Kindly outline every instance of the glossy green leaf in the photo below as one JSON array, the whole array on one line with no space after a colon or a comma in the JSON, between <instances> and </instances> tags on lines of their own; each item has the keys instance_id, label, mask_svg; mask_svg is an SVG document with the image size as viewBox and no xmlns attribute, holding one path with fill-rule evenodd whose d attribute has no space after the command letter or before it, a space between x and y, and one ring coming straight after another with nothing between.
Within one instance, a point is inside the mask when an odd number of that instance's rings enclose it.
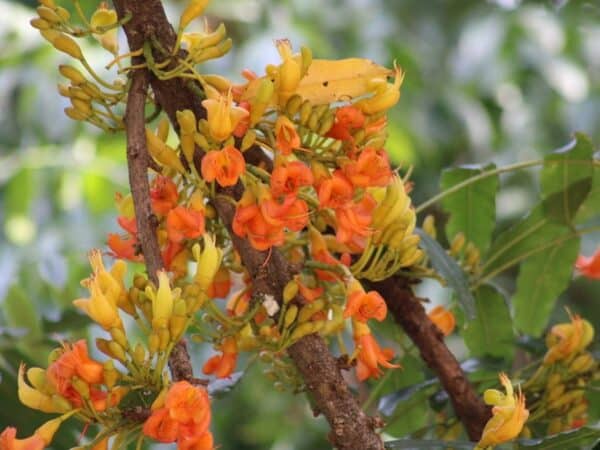
<instances>
[{"instance_id":1,"label":"glossy green leaf","mask_svg":"<svg viewBox=\"0 0 600 450\"><path fill-rule=\"evenodd\" d=\"M590 141L583 133L577 133L574 140L564 147L545 157L545 163L541 173L541 185L545 211L554 220L564 223L570 223L590 191L592 184L592 163L593 149Z\"/></svg>"},{"instance_id":2,"label":"glossy green leaf","mask_svg":"<svg viewBox=\"0 0 600 450\"><path fill-rule=\"evenodd\" d=\"M446 226L446 234L450 240L459 232L463 232L468 242L472 242L483 254L489 246L496 221L496 194L499 184L499 176L495 175L481 179L446 197L441 202L443 208L451 214ZM466 166L448 169L443 172L441 177L440 188L443 191L471 178L496 168L494 164L484 166Z\"/></svg>"},{"instance_id":3,"label":"glossy green leaf","mask_svg":"<svg viewBox=\"0 0 600 450\"><path fill-rule=\"evenodd\" d=\"M426 252L430 259L433 268L445 279L449 286L453 288L457 296L459 303L466 313L467 318L472 319L475 317L475 312L474 299L469 287L467 278L463 270L452 257L447 254L440 244L420 229L416 229L416 233L420 236L420 246Z\"/></svg>"},{"instance_id":4,"label":"glossy green leaf","mask_svg":"<svg viewBox=\"0 0 600 450\"><path fill-rule=\"evenodd\" d=\"M516 292L512 300L514 311L515 326L521 331L533 336L538 336L543 332L558 297L566 288L571 280L572 268L579 251L579 237L575 236L551 247L529 258L521 265L517 283Z\"/></svg>"},{"instance_id":5,"label":"glossy green leaf","mask_svg":"<svg viewBox=\"0 0 600 450\"><path fill-rule=\"evenodd\" d=\"M477 312L476 319L467 322L463 334L465 343L473 355L478 356L488 355L507 358L511 357L514 352L514 336L511 316L504 296L495 288L489 285L483 285L475 293L475 304Z\"/></svg>"},{"instance_id":6,"label":"glossy green leaf","mask_svg":"<svg viewBox=\"0 0 600 450\"><path fill-rule=\"evenodd\" d=\"M416 450L420 449L425 450L445 450L451 448L457 450L472 450L474 445L472 442L464 441L451 441L435 440L413 439L402 439L400 440L388 441L383 444L386 449L393 449Z\"/></svg>"},{"instance_id":7,"label":"glossy green leaf","mask_svg":"<svg viewBox=\"0 0 600 450\"><path fill-rule=\"evenodd\" d=\"M530 213L513 226L502 233L495 239L487 254L483 259L482 272L482 278L489 278L521 262L527 258L535 255L553 246L566 236L572 234L570 228L565 225L553 222L546 216L542 204L538 204Z\"/></svg>"},{"instance_id":8,"label":"glossy green leaf","mask_svg":"<svg viewBox=\"0 0 600 450\"><path fill-rule=\"evenodd\" d=\"M534 439L520 440L517 449L526 449L553 450L590 449L597 448L596 446L600 441L600 424L585 426L577 429L538 439Z\"/></svg>"}]
</instances>

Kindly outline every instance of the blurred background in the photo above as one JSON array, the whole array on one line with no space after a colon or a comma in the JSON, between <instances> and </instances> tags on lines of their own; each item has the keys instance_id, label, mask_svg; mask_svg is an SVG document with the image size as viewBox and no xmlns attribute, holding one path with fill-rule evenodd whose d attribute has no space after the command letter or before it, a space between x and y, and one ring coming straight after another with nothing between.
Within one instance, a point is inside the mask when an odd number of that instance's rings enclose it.
<instances>
[{"instance_id":1,"label":"blurred background","mask_svg":"<svg viewBox=\"0 0 600 450\"><path fill-rule=\"evenodd\" d=\"M266 64L279 61L272 40L287 37L297 47L307 44L318 58L366 57L389 67L396 60L406 71L401 100L390 116L388 150L395 165L414 166L414 201L418 204L437 192L440 170L450 165L493 161L500 165L536 158L569 142L574 131L584 131L597 146L600 141L600 4L594 1L530 1L510 0L449 2L440 0L221 0L208 7L210 25L225 22L235 47L227 57L206 66L205 72L219 72L240 80L239 72L246 67L261 73ZM79 281L88 275L87 250L105 245L106 233L117 231L113 201L115 191L127 191L124 135L108 135L68 119L62 112L69 102L57 94L56 85L61 81L56 67L67 59L49 46L29 24L38 2L0 0L0 275L0 430L11 423L27 436L42 420L42 416L20 406L16 398L15 371L20 360L43 366L48 353L62 337L89 336L88 320L71 309L71 301L81 295ZM326 449L327 426L322 419L313 419L307 402L286 393L276 394L258 364L252 364L246 377L228 395L216 400L213 408L215 439L223 449ZM505 175L498 201L500 226L521 215L536 199L535 171ZM597 284L577 278L564 296L595 324L600 324L600 309L592 307L600 292ZM86 52L100 72L108 60L106 54L90 40ZM57 450L73 446L73 430L66 429L55 443ZM164 1L170 18L175 21L186 1ZM590 255L600 241L600 235L585 236L582 251ZM405 373L423 373L419 361L404 361ZM84 10L91 14L99 1L81 0ZM414 424L395 431L398 436L422 426ZM60 4L70 9L72 3L66 0ZM407 385L399 378L395 388Z\"/></svg>"}]
</instances>

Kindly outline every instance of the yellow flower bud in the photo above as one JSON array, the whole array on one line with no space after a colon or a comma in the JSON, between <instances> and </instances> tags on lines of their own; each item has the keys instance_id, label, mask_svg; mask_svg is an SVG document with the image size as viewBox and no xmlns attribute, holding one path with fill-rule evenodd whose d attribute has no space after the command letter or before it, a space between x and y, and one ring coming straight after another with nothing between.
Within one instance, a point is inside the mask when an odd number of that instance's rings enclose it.
<instances>
[{"instance_id":1,"label":"yellow flower bud","mask_svg":"<svg viewBox=\"0 0 600 450\"><path fill-rule=\"evenodd\" d=\"M288 282L284 288L283 293L283 299L284 303L288 303L295 298L298 293L299 289L299 285L295 279L293 279Z\"/></svg>"},{"instance_id":2,"label":"yellow flower bud","mask_svg":"<svg viewBox=\"0 0 600 450\"><path fill-rule=\"evenodd\" d=\"M156 330L166 327L171 316L172 316L174 299L173 291L171 290L168 276L165 271L158 271L159 286L152 300L152 327Z\"/></svg>"},{"instance_id":3,"label":"yellow flower bud","mask_svg":"<svg viewBox=\"0 0 600 450\"><path fill-rule=\"evenodd\" d=\"M30 22L31 26L37 29L41 30L45 30L51 28L51 24L47 21L41 18L35 18L30 20Z\"/></svg>"},{"instance_id":4,"label":"yellow flower bud","mask_svg":"<svg viewBox=\"0 0 600 450\"><path fill-rule=\"evenodd\" d=\"M120 373L115 369L113 360L107 360L103 365L103 377L104 383L110 390L114 386L120 377Z\"/></svg>"},{"instance_id":5,"label":"yellow flower bud","mask_svg":"<svg viewBox=\"0 0 600 450\"><path fill-rule=\"evenodd\" d=\"M60 23L62 20L58 14L52 9L45 6L39 6L36 10L39 16L46 21L53 24Z\"/></svg>"},{"instance_id":6,"label":"yellow flower bud","mask_svg":"<svg viewBox=\"0 0 600 450\"><path fill-rule=\"evenodd\" d=\"M71 37L63 33L59 33L51 42L54 47L58 50L63 52L78 60L83 60L83 55L79 46Z\"/></svg>"},{"instance_id":7,"label":"yellow flower bud","mask_svg":"<svg viewBox=\"0 0 600 450\"><path fill-rule=\"evenodd\" d=\"M180 17L179 24L179 29L181 30L185 29L190 22L202 14L209 2L209 0L190 0L187 6Z\"/></svg>"},{"instance_id":8,"label":"yellow flower bud","mask_svg":"<svg viewBox=\"0 0 600 450\"><path fill-rule=\"evenodd\" d=\"M192 252L197 263L197 268L194 280L197 285L205 292L207 291L214 278L215 275L221 265L222 255L222 250L216 246L214 238L208 234L203 235L204 249L200 253L200 248L198 244L195 244L192 249Z\"/></svg>"}]
</instances>

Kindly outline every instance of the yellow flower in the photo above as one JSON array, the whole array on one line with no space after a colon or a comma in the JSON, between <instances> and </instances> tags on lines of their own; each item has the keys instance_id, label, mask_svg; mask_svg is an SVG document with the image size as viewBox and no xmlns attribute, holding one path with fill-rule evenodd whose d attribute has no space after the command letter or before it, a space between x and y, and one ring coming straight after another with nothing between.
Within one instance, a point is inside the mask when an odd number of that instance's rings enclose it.
<instances>
[{"instance_id":1,"label":"yellow flower","mask_svg":"<svg viewBox=\"0 0 600 450\"><path fill-rule=\"evenodd\" d=\"M546 337L546 343L548 350L544 358L544 364L551 364L557 361L564 360L578 353L590 344L593 339L594 334L594 330L591 324L577 315L570 315L571 321L572 322L554 325Z\"/></svg>"},{"instance_id":2,"label":"yellow flower","mask_svg":"<svg viewBox=\"0 0 600 450\"><path fill-rule=\"evenodd\" d=\"M222 250L216 246L214 238L207 234L203 236L204 242L204 247L203 251L200 251L200 246L196 243L192 250L195 259L197 263L197 270L194 279L195 283L205 292L207 292L221 264L222 256Z\"/></svg>"},{"instance_id":3,"label":"yellow flower","mask_svg":"<svg viewBox=\"0 0 600 450\"><path fill-rule=\"evenodd\" d=\"M474 450L479 450L493 447L495 445L512 440L519 435L529 415L529 411L525 408L525 397L519 388L519 393L515 394L510 380L504 373L499 374L500 381L506 390L506 394L494 389L489 389L484 392L484 401L490 405L494 405L492 412L493 416L488 421L485 426L480 440Z\"/></svg>"},{"instance_id":4,"label":"yellow flower","mask_svg":"<svg viewBox=\"0 0 600 450\"><path fill-rule=\"evenodd\" d=\"M122 328L122 323L117 308L116 303L113 303L103 292L97 277L93 277L83 282L90 291L90 298L82 298L74 300L73 303L76 307L84 311L92 319L108 331L112 328Z\"/></svg>"},{"instance_id":5,"label":"yellow flower","mask_svg":"<svg viewBox=\"0 0 600 450\"><path fill-rule=\"evenodd\" d=\"M246 109L233 105L232 100L232 93L230 89L226 96L218 94L215 98L209 98L201 102L207 112L207 119L211 136L218 141L223 141L229 137L243 118L247 117L249 113Z\"/></svg>"}]
</instances>

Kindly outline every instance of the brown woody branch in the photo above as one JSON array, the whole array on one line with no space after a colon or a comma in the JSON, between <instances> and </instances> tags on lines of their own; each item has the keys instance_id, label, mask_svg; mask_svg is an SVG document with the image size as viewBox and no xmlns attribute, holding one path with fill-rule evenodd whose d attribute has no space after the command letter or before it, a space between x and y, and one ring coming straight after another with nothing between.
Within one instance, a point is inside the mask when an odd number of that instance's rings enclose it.
<instances>
[{"instance_id":1,"label":"brown woody branch","mask_svg":"<svg viewBox=\"0 0 600 450\"><path fill-rule=\"evenodd\" d=\"M457 415L465 427L471 440L478 441L484 427L492 412L483 402L470 383L455 357L444 343L444 336L433 322L428 317L421 303L415 296L412 290L410 280L400 277L392 277L385 280L371 284L384 298L389 310L398 324L403 328L419 349L421 356L427 364L438 376L442 385L448 394Z\"/></svg>"},{"instance_id":2,"label":"brown woody branch","mask_svg":"<svg viewBox=\"0 0 600 450\"><path fill-rule=\"evenodd\" d=\"M330 353L323 339L317 335L310 335L300 340L289 349L289 354L301 373L305 378L306 385L313 397L317 406L327 419L332 429L331 443L338 448L345 450L383 450L383 444L375 429L379 424L364 414L349 389L342 376L335 360ZM124 26L130 49L135 50L141 48L146 41L156 40L165 49L173 48L176 36L166 17L160 0L113 0L120 19L130 12L133 18ZM294 272L281 253L274 249L270 254L254 250L247 241L238 238L232 233L234 245L240 254L243 262L253 279L254 296L271 295L280 301L284 286L289 282ZM182 80L176 79L161 81L149 73L151 86L157 102L167 113L176 128L175 112L179 110L190 109L199 117L205 116L200 103L194 94ZM230 230L233 219L234 210L230 202L217 199L215 205L221 219ZM154 54L157 60L161 59L161 54Z\"/></svg>"},{"instance_id":3,"label":"brown woody branch","mask_svg":"<svg viewBox=\"0 0 600 450\"><path fill-rule=\"evenodd\" d=\"M125 114L125 119L127 142L127 158L130 188L133 200L140 245L149 279L158 284L157 271L163 267L162 259L156 232L157 220L152 211L150 197L150 189L147 175L150 158L148 153L145 132L145 106L147 94L149 73L145 70L135 70L131 77L131 84L129 89ZM169 365L174 380L194 380L192 366L185 342L181 341L175 346L169 358ZM138 59L135 63L142 62Z\"/></svg>"}]
</instances>

